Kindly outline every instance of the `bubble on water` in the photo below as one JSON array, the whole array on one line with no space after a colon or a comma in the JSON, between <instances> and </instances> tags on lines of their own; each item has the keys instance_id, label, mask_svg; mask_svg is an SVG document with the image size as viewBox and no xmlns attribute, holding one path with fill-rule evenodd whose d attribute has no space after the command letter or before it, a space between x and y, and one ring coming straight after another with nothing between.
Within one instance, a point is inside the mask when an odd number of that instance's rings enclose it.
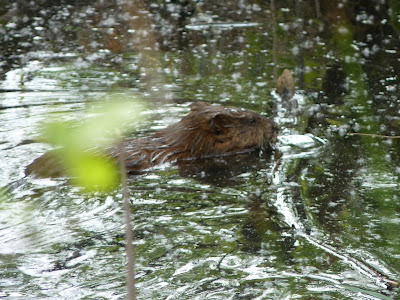
<instances>
[{"instance_id":1,"label":"bubble on water","mask_svg":"<svg viewBox=\"0 0 400 300\"><path fill-rule=\"evenodd\" d=\"M232 79L236 81L241 77L241 74L238 72L236 72L232 74Z\"/></svg>"},{"instance_id":2,"label":"bubble on water","mask_svg":"<svg viewBox=\"0 0 400 300\"><path fill-rule=\"evenodd\" d=\"M79 57L79 59L78 57L74 63L74 66L79 69L82 69L87 68L91 65L88 62L83 59L84 58Z\"/></svg>"},{"instance_id":3,"label":"bubble on water","mask_svg":"<svg viewBox=\"0 0 400 300\"><path fill-rule=\"evenodd\" d=\"M345 136L347 134L349 127L348 125L341 125L343 126L339 126L338 131L338 132L340 136Z\"/></svg>"},{"instance_id":4,"label":"bubble on water","mask_svg":"<svg viewBox=\"0 0 400 300\"><path fill-rule=\"evenodd\" d=\"M178 269L177 269L173 275L174 276L181 275L179 274L186 273L192 270L195 266L192 262L189 262L189 263Z\"/></svg>"},{"instance_id":5,"label":"bubble on water","mask_svg":"<svg viewBox=\"0 0 400 300\"><path fill-rule=\"evenodd\" d=\"M10 22L6 24L5 27L9 29L15 29L17 26L18 25L14 22Z\"/></svg>"},{"instance_id":6,"label":"bubble on water","mask_svg":"<svg viewBox=\"0 0 400 300\"><path fill-rule=\"evenodd\" d=\"M290 27L289 24L285 23L279 23L279 27L280 26L282 30L287 31L288 31Z\"/></svg>"},{"instance_id":7,"label":"bubble on water","mask_svg":"<svg viewBox=\"0 0 400 300\"><path fill-rule=\"evenodd\" d=\"M294 55L298 55L300 51L300 50L298 46L294 46L291 50L292 54Z\"/></svg>"},{"instance_id":8,"label":"bubble on water","mask_svg":"<svg viewBox=\"0 0 400 300\"><path fill-rule=\"evenodd\" d=\"M252 10L255 11L261 11L262 10L260 6L257 4L253 4L252 6Z\"/></svg>"},{"instance_id":9,"label":"bubble on water","mask_svg":"<svg viewBox=\"0 0 400 300\"><path fill-rule=\"evenodd\" d=\"M307 40L303 43L302 47L305 49L312 49L313 45L314 47L313 41L309 40Z\"/></svg>"},{"instance_id":10,"label":"bubble on water","mask_svg":"<svg viewBox=\"0 0 400 300\"><path fill-rule=\"evenodd\" d=\"M372 47L371 52L372 50L372 54L375 54L380 51L381 48L376 44L375 43Z\"/></svg>"},{"instance_id":11,"label":"bubble on water","mask_svg":"<svg viewBox=\"0 0 400 300\"><path fill-rule=\"evenodd\" d=\"M369 57L371 52L370 52L369 48L365 47L367 48L365 48L362 50L362 54L366 57Z\"/></svg>"},{"instance_id":12,"label":"bubble on water","mask_svg":"<svg viewBox=\"0 0 400 300\"><path fill-rule=\"evenodd\" d=\"M393 144L393 139L388 138L390 139L386 139L382 142L385 143L387 145L392 146Z\"/></svg>"},{"instance_id":13,"label":"bubble on water","mask_svg":"<svg viewBox=\"0 0 400 300\"><path fill-rule=\"evenodd\" d=\"M339 26L338 31L340 34L347 34L349 32L347 28L348 27L343 26Z\"/></svg>"},{"instance_id":14,"label":"bubble on water","mask_svg":"<svg viewBox=\"0 0 400 300\"><path fill-rule=\"evenodd\" d=\"M397 90L397 86L395 85L388 85L387 87L386 85L386 90L389 92L395 92Z\"/></svg>"}]
</instances>

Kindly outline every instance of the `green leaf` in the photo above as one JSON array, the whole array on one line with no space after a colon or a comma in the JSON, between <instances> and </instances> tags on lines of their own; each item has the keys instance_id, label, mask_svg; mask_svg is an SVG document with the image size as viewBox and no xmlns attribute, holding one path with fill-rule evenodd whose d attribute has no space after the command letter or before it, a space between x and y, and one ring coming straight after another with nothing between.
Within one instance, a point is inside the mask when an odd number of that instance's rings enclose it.
<instances>
[{"instance_id":1,"label":"green leaf","mask_svg":"<svg viewBox=\"0 0 400 300\"><path fill-rule=\"evenodd\" d=\"M67 174L72 177L75 184L83 187L88 191L108 191L114 188L118 184L120 176L116 162L101 153L104 149L112 144L116 144L123 137L123 133L131 131L140 118L140 113L143 109L142 103L126 96L120 96L112 95L106 102L91 108L83 122L54 122L44 127L43 132L44 139L50 143L61 148L57 152L62 164L66 167Z\"/></svg>"},{"instance_id":2,"label":"green leaf","mask_svg":"<svg viewBox=\"0 0 400 300\"><path fill-rule=\"evenodd\" d=\"M95 191L108 192L115 188L119 183L120 176L119 175L119 171L116 162L109 159L109 158L96 154L85 152L76 152L77 155L67 163L67 167L70 172L75 184L84 188L85 190L90 192Z\"/></svg>"}]
</instances>

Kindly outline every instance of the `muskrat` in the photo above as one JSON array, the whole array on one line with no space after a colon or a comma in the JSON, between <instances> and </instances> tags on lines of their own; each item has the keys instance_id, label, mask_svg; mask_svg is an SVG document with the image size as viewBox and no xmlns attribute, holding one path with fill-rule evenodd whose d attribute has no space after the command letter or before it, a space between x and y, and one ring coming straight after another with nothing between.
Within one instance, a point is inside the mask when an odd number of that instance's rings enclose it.
<instances>
[{"instance_id":1,"label":"muskrat","mask_svg":"<svg viewBox=\"0 0 400 300\"><path fill-rule=\"evenodd\" d=\"M180 121L156 132L151 137L126 139L117 147L113 147L107 151L112 158L124 157L127 172L135 173L163 163L178 161L222 156L253 151L257 149L272 149L277 137L278 128L273 121L253 111L239 108L215 106L202 102L197 102L190 106L190 112ZM42 177L54 177L63 174L61 165L57 163L50 151L32 162L26 169L25 174L35 174ZM121 148L124 154L121 155Z\"/></svg>"}]
</instances>

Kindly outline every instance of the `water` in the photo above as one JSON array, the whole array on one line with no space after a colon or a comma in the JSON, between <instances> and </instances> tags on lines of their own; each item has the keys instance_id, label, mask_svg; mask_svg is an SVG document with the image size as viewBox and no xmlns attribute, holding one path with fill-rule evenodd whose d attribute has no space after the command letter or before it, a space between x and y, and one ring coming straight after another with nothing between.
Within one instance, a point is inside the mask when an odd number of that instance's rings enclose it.
<instances>
[{"instance_id":1,"label":"water","mask_svg":"<svg viewBox=\"0 0 400 300\"><path fill-rule=\"evenodd\" d=\"M398 98L399 48L398 23L400 13L395 4L354 5L345 2L285 3L227 2L220 6L210 3L129 3L109 4L93 1L86 4L37 6L32 3L26 7L21 4L2 4L1 46L0 119L0 245L0 297L11 299L124 299L126 292L123 201L119 189L107 194L85 193L66 178L40 179L24 176L25 166L52 147L40 141L41 126L56 119L82 121L88 108L117 95L132 97L139 95L148 103L134 136L141 137L175 122L186 114L192 101L201 100L253 109L274 119L281 126L276 153L253 154L177 165L166 164L129 180L135 234L138 299L395 299L398 295L397 282L400 273L399 204ZM297 89L298 112L288 112L275 92L276 77L285 67L294 71Z\"/></svg>"}]
</instances>

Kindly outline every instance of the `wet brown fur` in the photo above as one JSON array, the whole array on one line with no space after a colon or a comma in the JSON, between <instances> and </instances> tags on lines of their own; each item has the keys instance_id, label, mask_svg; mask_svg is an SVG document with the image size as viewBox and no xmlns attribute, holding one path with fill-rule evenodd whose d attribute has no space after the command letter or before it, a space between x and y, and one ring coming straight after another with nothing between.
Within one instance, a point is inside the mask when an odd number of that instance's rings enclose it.
<instances>
[{"instance_id":1,"label":"wet brown fur","mask_svg":"<svg viewBox=\"0 0 400 300\"><path fill-rule=\"evenodd\" d=\"M181 121L155 133L151 138L131 139L124 141L123 146L125 153L127 169L131 171L137 171L166 162L227 155L237 153L252 151L256 149L268 149L276 141L277 133L277 127L274 122L252 111L248 110L229 107L214 106L201 102L191 105L191 111ZM116 150L113 156L118 156Z\"/></svg>"}]
</instances>

